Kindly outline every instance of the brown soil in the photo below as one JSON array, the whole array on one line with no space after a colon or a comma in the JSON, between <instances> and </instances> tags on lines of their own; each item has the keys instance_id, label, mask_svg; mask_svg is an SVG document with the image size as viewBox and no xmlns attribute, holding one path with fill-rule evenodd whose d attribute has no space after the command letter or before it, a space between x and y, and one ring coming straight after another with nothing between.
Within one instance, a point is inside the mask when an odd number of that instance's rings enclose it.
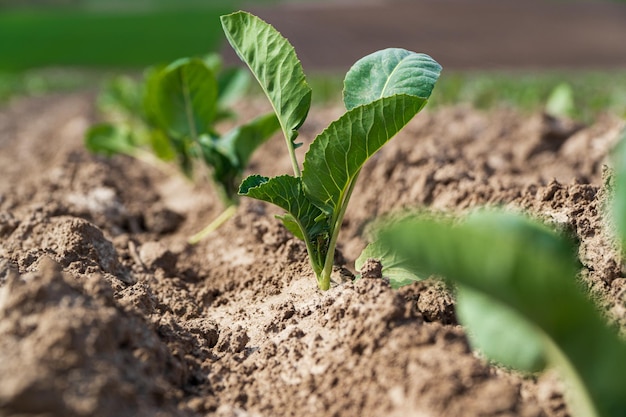
<instances>
[{"instance_id":1,"label":"brown soil","mask_svg":"<svg viewBox=\"0 0 626 417\"><path fill-rule=\"evenodd\" d=\"M121 156L110 160L90 155L82 147L82 133L92 120L91 96L82 94L16 101L0 112L0 416L504 416L568 416L560 384L553 374L525 378L490 365L470 350L463 329L456 324L453 299L441 285L427 280L394 292L379 278L342 283L323 293L317 290L302 243L292 238L272 216L273 208L245 199L234 218L208 239L191 248L184 240L218 214L220 207L210 186L202 181L197 185ZM458 107L423 113L375 157L363 173L346 218L340 247L348 270L364 244L369 224L377 216L402 207L427 206L435 210L459 212L484 204L527 210L572 232L579 240L584 280L609 318L626 328L626 281L602 219L604 193L602 175L605 158L623 123L609 115L589 126L501 109L486 113ZM289 172L290 166L281 137L275 137L256 154L250 171L270 175ZM314 108L301 136L306 143L341 112L339 108ZM254 101L239 105L246 118L268 108Z\"/></svg>"}]
</instances>

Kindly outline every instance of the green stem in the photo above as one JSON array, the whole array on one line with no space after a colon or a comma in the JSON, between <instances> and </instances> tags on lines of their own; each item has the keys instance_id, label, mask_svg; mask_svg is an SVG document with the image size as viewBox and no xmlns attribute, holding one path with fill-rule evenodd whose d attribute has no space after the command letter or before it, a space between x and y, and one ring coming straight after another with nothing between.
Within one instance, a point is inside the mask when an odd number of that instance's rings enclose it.
<instances>
[{"instance_id":1,"label":"green stem","mask_svg":"<svg viewBox=\"0 0 626 417\"><path fill-rule=\"evenodd\" d=\"M295 177L299 177L301 176L301 172L299 166L295 153L295 148L288 138L289 137L285 136L288 143L287 142L289 153L289 154L294 172Z\"/></svg>"},{"instance_id":2,"label":"green stem","mask_svg":"<svg viewBox=\"0 0 626 417\"><path fill-rule=\"evenodd\" d=\"M278 120L286 142L295 177L301 177L301 171L296 157L294 144L290 139L288 129L283 125L283 121L282 121L279 116ZM273 108L276 115L278 116L278 112L271 99L270 100ZM266 92L268 99L270 95Z\"/></svg>"},{"instance_id":3,"label":"green stem","mask_svg":"<svg viewBox=\"0 0 626 417\"><path fill-rule=\"evenodd\" d=\"M355 175L348 188L342 200L339 212L335 219L333 220L332 225L331 237L322 272L318 279L318 285L321 290L328 290L330 287L330 280L334 263L334 258L335 250L338 239L338 237L346 210L360 172L360 169Z\"/></svg>"},{"instance_id":4,"label":"green stem","mask_svg":"<svg viewBox=\"0 0 626 417\"><path fill-rule=\"evenodd\" d=\"M323 268L320 264L319 260L317 259L315 249L314 251L313 244L304 233L305 239L305 243L310 262L310 263L318 281L319 281L319 277L323 269Z\"/></svg>"},{"instance_id":5,"label":"green stem","mask_svg":"<svg viewBox=\"0 0 626 417\"><path fill-rule=\"evenodd\" d=\"M205 238L211 233L216 230L224 223L232 217L236 213L237 207L236 205L230 205L216 218L212 222L199 232L195 234L188 239L189 244L193 245L198 243Z\"/></svg>"}]
</instances>

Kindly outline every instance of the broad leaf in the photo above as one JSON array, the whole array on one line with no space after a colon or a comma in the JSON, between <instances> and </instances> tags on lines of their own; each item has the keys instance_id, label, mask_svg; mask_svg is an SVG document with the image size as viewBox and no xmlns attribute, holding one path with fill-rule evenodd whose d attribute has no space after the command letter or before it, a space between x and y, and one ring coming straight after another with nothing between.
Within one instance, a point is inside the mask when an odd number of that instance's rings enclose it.
<instances>
[{"instance_id":1,"label":"broad leaf","mask_svg":"<svg viewBox=\"0 0 626 417\"><path fill-rule=\"evenodd\" d=\"M217 100L218 88L215 76L201 59L181 59L167 66L160 74L156 98L156 111L161 127L177 138L197 139L201 134L210 133L217 109Z\"/></svg>"},{"instance_id":2,"label":"broad leaf","mask_svg":"<svg viewBox=\"0 0 626 417\"><path fill-rule=\"evenodd\" d=\"M240 58L247 64L268 97L280 121L281 126L287 140L292 148L296 147L295 141L298 134L297 130L303 123L309 111L311 99L311 90L306 81L302 67L293 47L283 36L270 25L257 17L245 12L237 12L220 18L228 40Z\"/></svg>"},{"instance_id":3,"label":"broad leaf","mask_svg":"<svg viewBox=\"0 0 626 417\"><path fill-rule=\"evenodd\" d=\"M380 99L372 103L352 109L334 122L315 139L305 157L302 176L305 192L309 199L326 213L330 215L340 207L348 189L366 161L386 143L420 111L426 101L419 97L404 95L397 95Z\"/></svg>"},{"instance_id":4,"label":"broad leaf","mask_svg":"<svg viewBox=\"0 0 626 417\"><path fill-rule=\"evenodd\" d=\"M357 61L347 73L344 82L344 101L346 108L350 110L358 106L370 103L383 97L387 97L399 94L406 94L428 99L441 72L442 67L428 55L413 52L398 48L389 48L371 54Z\"/></svg>"},{"instance_id":5,"label":"broad leaf","mask_svg":"<svg viewBox=\"0 0 626 417\"><path fill-rule=\"evenodd\" d=\"M573 409L580 410L582 415L610 417L624 414L626 407L626 346L604 322L593 305L580 290L576 282L577 264L574 260L574 248L570 241L520 216L501 213L485 213L473 216L466 224L456 227L444 222L413 220L400 223L384 236L384 241L403 256L410 258L428 273L444 276L506 306L546 335L544 351L548 358L572 379L572 387L580 389L574 396L578 403ZM503 349L499 354L508 355Z\"/></svg>"}]
</instances>

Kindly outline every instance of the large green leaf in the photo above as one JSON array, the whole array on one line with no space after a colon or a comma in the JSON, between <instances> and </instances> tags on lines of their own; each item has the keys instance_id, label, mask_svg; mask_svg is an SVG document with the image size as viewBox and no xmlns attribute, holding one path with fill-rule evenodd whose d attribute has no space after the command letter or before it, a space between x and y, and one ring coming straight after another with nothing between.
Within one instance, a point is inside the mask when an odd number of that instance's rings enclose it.
<instances>
[{"instance_id":1,"label":"large green leaf","mask_svg":"<svg viewBox=\"0 0 626 417\"><path fill-rule=\"evenodd\" d=\"M398 48L389 48L371 54L357 61L347 73L344 82L344 99L345 107L349 110L358 106L370 103L383 97L388 97L397 94L403 94L412 95L428 99L441 72L442 68L437 62L427 55Z\"/></svg>"},{"instance_id":2,"label":"large green leaf","mask_svg":"<svg viewBox=\"0 0 626 417\"><path fill-rule=\"evenodd\" d=\"M160 74L156 98L156 110L161 127L177 138L184 138L197 139L200 135L211 132L211 128L217 109L217 102L218 88L215 76L203 61L199 59L181 59L167 66Z\"/></svg>"},{"instance_id":3,"label":"large green leaf","mask_svg":"<svg viewBox=\"0 0 626 417\"><path fill-rule=\"evenodd\" d=\"M302 176L305 192L309 199L326 213L330 215L340 207L348 189L366 161L412 119L422 108L426 100L418 97L406 95L397 95L383 98L366 105L354 108L332 123L315 139L305 157Z\"/></svg>"},{"instance_id":4,"label":"large green leaf","mask_svg":"<svg viewBox=\"0 0 626 417\"><path fill-rule=\"evenodd\" d=\"M283 36L270 25L257 17L245 12L237 12L220 18L228 40L240 58L247 64L268 97L280 121L282 129L290 146L294 148L299 128L303 123L309 111L311 99L311 90L306 81L302 67L293 47Z\"/></svg>"},{"instance_id":5,"label":"large green leaf","mask_svg":"<svg viewBox=\"0 0 626 417\"><path fill-rule=\"evenodd\" d=\"M574 260L575 250L570 241L521 216L504 213L483 213L474 216L466 223L457 227L445 222L414 219L400 223L383 236L385 242L395 251L410 259L428 273L447 277L506 306L545 335L544 353L569 377L568 384L578 391L574 395L577 404L573 409L579 411L581 416L626 416L626 346L604 322L593 305L580 290L576 282L577 264ZM498 352L506 356L507 352L503 349Z\"/></svg>"}]
</instances>

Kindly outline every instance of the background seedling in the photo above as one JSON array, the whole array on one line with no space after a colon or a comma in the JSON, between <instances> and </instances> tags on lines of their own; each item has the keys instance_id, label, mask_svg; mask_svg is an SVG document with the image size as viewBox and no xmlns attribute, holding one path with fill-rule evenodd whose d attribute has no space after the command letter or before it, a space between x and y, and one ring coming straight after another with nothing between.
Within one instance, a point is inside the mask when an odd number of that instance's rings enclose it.
<instances>
[{"instance_id":1,"label":"background seedling","mask_svg":"<svg viewBox=\"0 0 626 417\"><path fill-rule=\"evenodd\" d=\"M235 213L235 208L238 201L237 190L242 175L254 150L274 133L279 127L278 120L273 113L256 118L221 135L217 131L216 124L225 118L235 116L229 105L244 92L247 86L247 74L237 69L221 70L221 62L218 56L212 55L204 59L194 58L180 59L164 67L154 67L146 71L143 84L139 87L127 79L119 79L102 95L101 102L114 121L94 126L86 134L86 145L91 151L107 155L124 154L159 165L158 161L176 160L184 173L189 176L193 175L194 161L201 160L211 169L211 176L226 210L203 230L189 239L190 243L196 243L218 227Z\"/></svg>"},{"instance_id":2,"label":"background seedling","mask_svg":"<svg viewBox=\"0 0 626 417\"><path fill-rule=\"evenodd\" d=\"M250 13L238 12L221 18L227 38L239 56L249 67L272 104L282 128L291 159L294 176L286 175L271 178L255 175L246 178L240 187L240 194L273 203L288 212L279 218L294 235L305 241L310 261L321 290L329 289L335 249L340 228L348 203L361 169L365 162L404 126L423 108L440 74L441 66L428 56L399 49L389 49L377 52L358 61L347 73L344 84L344 102L348 111L340 118L332 123L314 140L305 156L302 171L296 158L295 150L300 144L296 143L299 128L304 122L310 108L311 92L293 46L271 26Z\"/></svg>"}]
</instances>

